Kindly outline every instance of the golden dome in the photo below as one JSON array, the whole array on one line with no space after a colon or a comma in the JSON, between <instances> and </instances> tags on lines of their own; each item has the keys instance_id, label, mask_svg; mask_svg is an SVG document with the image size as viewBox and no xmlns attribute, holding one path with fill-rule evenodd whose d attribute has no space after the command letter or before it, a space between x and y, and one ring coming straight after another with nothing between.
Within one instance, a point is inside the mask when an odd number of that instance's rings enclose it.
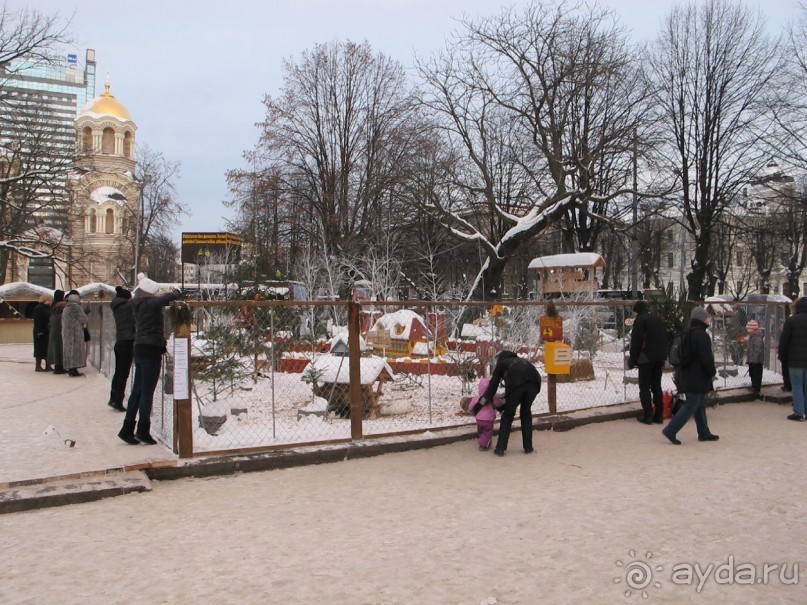
<instances>
[{"instance_id":1,"label":"golden dome","mask_svg":"<svg viewBox=\"0 0 807 605\"><path fill-rule=\"evenodd\" d=\"M127 109L109 92L110 88L109 81L105 85L105 92L100 96L94 99L82 110L81 115L90 114L95 114L99 116L112 116L124 121L132 121L131 115Z\"/></svg>"}]
</instances>

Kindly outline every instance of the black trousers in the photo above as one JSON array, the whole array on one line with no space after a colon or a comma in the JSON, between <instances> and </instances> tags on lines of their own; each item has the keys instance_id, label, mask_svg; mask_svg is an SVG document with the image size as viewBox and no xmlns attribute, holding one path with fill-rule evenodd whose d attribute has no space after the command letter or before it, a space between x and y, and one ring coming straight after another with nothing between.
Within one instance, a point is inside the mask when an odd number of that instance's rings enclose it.
<instances>
[{"instance_id":1,"label":"black trousers","mask_svg":"<svg viewBox=\"0 0 807 605\"><path fill-rule=\"evenodd\" d=\"M643 411L643 416L648 419L653 418L658 420L663 419L663 393L661 384L664 362L658 362L654 363L639 363L638 368L639 380L640 400Z\"/></svg>"},{"instance_id":2,"label":"black trousers","mask_svg":"<svg viewBox=\"0 0 807 605\"><path fill-rule=\"evenodd\" d=\"M498 437L496 445L497 450L506 451L512 426L516 411L520 407L520 416L523 446L526 452L533 448L532 441L532 421L531 406L540 391L540 386L536 383L526 383L514 389L505 393L505 405L502 412Z\"/></svg>"},{"instance_id":3,"label":"black trousers","mask_svg":"<svg viewBox=\"0 0 807 605\"><path fill-rule=\"evenodd\" d=\"M134 341L117 341L114 346L115 362L115 371L111 382L110 401L117 405L122 404L125 396L126 385L130 374L133 358L133 351Z\"/></svg>"},{"instance_id":4,"label":"black trousers","mask_svg":"<svg viewBox=\"0 0 807 605\"><path fill-rule=\"evenodd\" d=\"M748 366L753 391L758 394L761 390L761 386L763 370L763 363L749 363Z\"/></svg>"}]
</instances>

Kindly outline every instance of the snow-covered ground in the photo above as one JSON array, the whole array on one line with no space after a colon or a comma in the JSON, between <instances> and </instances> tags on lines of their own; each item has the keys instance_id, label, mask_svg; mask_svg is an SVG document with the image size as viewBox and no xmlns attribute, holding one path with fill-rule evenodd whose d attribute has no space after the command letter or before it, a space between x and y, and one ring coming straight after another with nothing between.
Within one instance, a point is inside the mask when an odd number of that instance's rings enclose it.
<instances>
[{"instance_id":1,"label":"snow-covered ground","mask_svg":"<svg viewBox=\"0 0 807 605\"><path fill-rule=\"evenodd\" d=\"M786 421L787 406L748 402L708 410L710 428L722 438L716 443L698 443L692 422L681 431L682 447L671 446L654 427L628 420L585 426L569 432L535 434L536 453L525 457L516 434L504 459L477 450L473 439L443 447L330 464L220 478L154 483L152 492L63 507L0 516L0 599L1 603L134 604L174 603L440 605L503 605L635 603L807 603L804 506L807 481L802 454L807 424ZM121 445L126 452L151 449Z\"/></svg>"}]
</instances>

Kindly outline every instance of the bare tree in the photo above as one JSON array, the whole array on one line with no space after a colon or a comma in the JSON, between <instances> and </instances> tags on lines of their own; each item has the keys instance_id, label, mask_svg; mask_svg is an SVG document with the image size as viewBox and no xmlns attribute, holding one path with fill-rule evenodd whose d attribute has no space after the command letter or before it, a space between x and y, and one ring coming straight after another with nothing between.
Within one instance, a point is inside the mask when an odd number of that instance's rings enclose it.
<instances>
[{"instance_id":1,"label":"bare tree","mask_svg":"<svg viewBox=\"0 0 807 605\"><path fill-rule=\"evenodd\" d=\"M131 244L131 249L135 258L134 275L143 269L142 258L148 258L151 252L170 235L180 216L187 213L187 207L177 199L175 182L179 175L180 164L166 159L162 154L144 145L137 149L137 164L133 180L139 184L141 198L137 206L131 204L126 206L131 214L125 218L126 224L124 231ZM138 237L139 241L141 259L137 258ZM150 260L147 269L152 272Z\"/></svg>"},{"instance_id":2,"label":"bare tree","mask_svg":"<svg viewBox=\"0 0 807 605\"><path fill-rule=\"evenodd\" d=\"M236 217L228 223L228 229L238 234L246 245L248 252L244 258L242 278L257 282L274 278L279 271L289 266L291 256L292 236L296 231L298 214L292 206L292 202L283 187L283 178L279 166L265 165L258 151L250 151L244 154L250 165L250 169L235 169L227 171L227 179L231 198L225 202L225 206L234 208ZM310 247L304 246L299 249L305 252ZM304 226L306 221L300 221Z\"/></svg>"},{"instance_id":3,"label":"bare tree","mask_svg":"<svg viewBox=\"0 0 807 605\"><path fill-rule=\"evenodd\" d=\"M740 189L752 180L764 163L766 153L762 138L772 118L772 100L771 87L779 68L777 45L766 36L762 16L754 14L744 5L726 0L707 0L702 3L676 7L668 15L648 61L657 92L655 107L658 111L658 121L666 132L662 168L680 177L683 224L694 239L695 249L687 279L690 298L698 300L713 292L711 242L716 228Z\"/></svg>"},{"instance_id":4,"label":"bare tree","mask_svg":"<svg viewBox=\"0 0 807 605\"><path fill-rule=\"evenodd\" d=\"M18 11L10 10L4 1L0 14L0 65L7 74L12 67L11 63L22 58L31 64L51 64L57 60L57 49L62 45L73 41L68 32L71 19L64 19L58 15L47 15L37 10L28 8Z\"/></svg>"},{"instance_id":5,"label":"bare tree","mask_svg":"<svg viewBox=\"0 0 807 605\"><path fill-rule=\"evenodd\" d=\"M303 217L310 218L321 238L326 254L338 254L347 249L358 251L374 233L385 208L398 198L397 190L406 173L407 157L412 152L408 143L415 133L413 126L414 99L401 65L380 53L374 53L367 43L359 44L347 41L318 45L302 54L300 61L287 60L284 64L284 83L281 95L277 99L267 95L264 101L267 109L258 150L274 165L278 165L291 201L304 207Z\"/></svg>"},{"instance_id":6,"label":"bare tree","mask_svg":"<svg viewBox=\"0 0 807 605\"><path fill-rule=\"evenodd\" d=\"M66 185L73 158L48 125L48 110L30 107L23 111L14 112L14 138L0 145L0 284L4 282L12 252L31 258L67 258L66 237L68 197Z\"/></svg>"},{"instance_id":7,"label":"bare tree","mask_svg":"<svg viewBox=\"0 0 807 605\"><path fill-rule=\"evenodd\" d=\"M504 269L520 247L566 216L569 248L593 250L604 222L601 212L612 198L627 192L633 141L641 122L644 98L637 57L609 11L581 6L533 4L520 11L508 10L493 18L463 22L463 29L445 51L419 68L430 93L426 100L445 136L456 163L448 165L443 193L420 201L422 207L439 218L457 239L478 243L487 255L474 287L474 297L497 298L502 289Z\"/></svg>"}]
</instances>

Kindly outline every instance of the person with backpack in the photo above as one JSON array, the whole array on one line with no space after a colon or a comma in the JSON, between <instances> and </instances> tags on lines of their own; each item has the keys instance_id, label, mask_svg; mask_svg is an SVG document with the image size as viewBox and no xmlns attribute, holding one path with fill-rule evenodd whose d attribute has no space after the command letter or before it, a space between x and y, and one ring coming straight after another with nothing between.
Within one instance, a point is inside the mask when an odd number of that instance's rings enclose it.
<instances>
[{"instance_id":1,"label":"person with backpack","mask_svg":"<svg viewBox=\"0 0 807 605\"><path fill-rule=\"evenodd\" d=\"M706 394L713 390L712 379L717 374L712 348L711 338L706 331L710 317L708 312L703 306L692 309L690 327L682 339L683 354L680 365L684 391L686 395L686 400L668 424L661 432L673 444L680 445L681 441L677 439L677 434L688 421L694 415L699 441L717 441L720 437L711 432L708 425L705 407Z\"/></svg>"},{"instance_id":2,"label":"person with backpack","mask_svg":"<svg viewBox=\"0 0 807 605\"><path fill-rule=\"evenodd\" d=\"M650 312L646 301L637 301L633 308L636 315L632 328L628 362L628 367L632 369L638 366L640 400L643 412L637 419L644 424L663 423L663 393L661 385L663 370L668 351L667 332L664 322L660 317Z\"/></svg>"}]
</instances>

